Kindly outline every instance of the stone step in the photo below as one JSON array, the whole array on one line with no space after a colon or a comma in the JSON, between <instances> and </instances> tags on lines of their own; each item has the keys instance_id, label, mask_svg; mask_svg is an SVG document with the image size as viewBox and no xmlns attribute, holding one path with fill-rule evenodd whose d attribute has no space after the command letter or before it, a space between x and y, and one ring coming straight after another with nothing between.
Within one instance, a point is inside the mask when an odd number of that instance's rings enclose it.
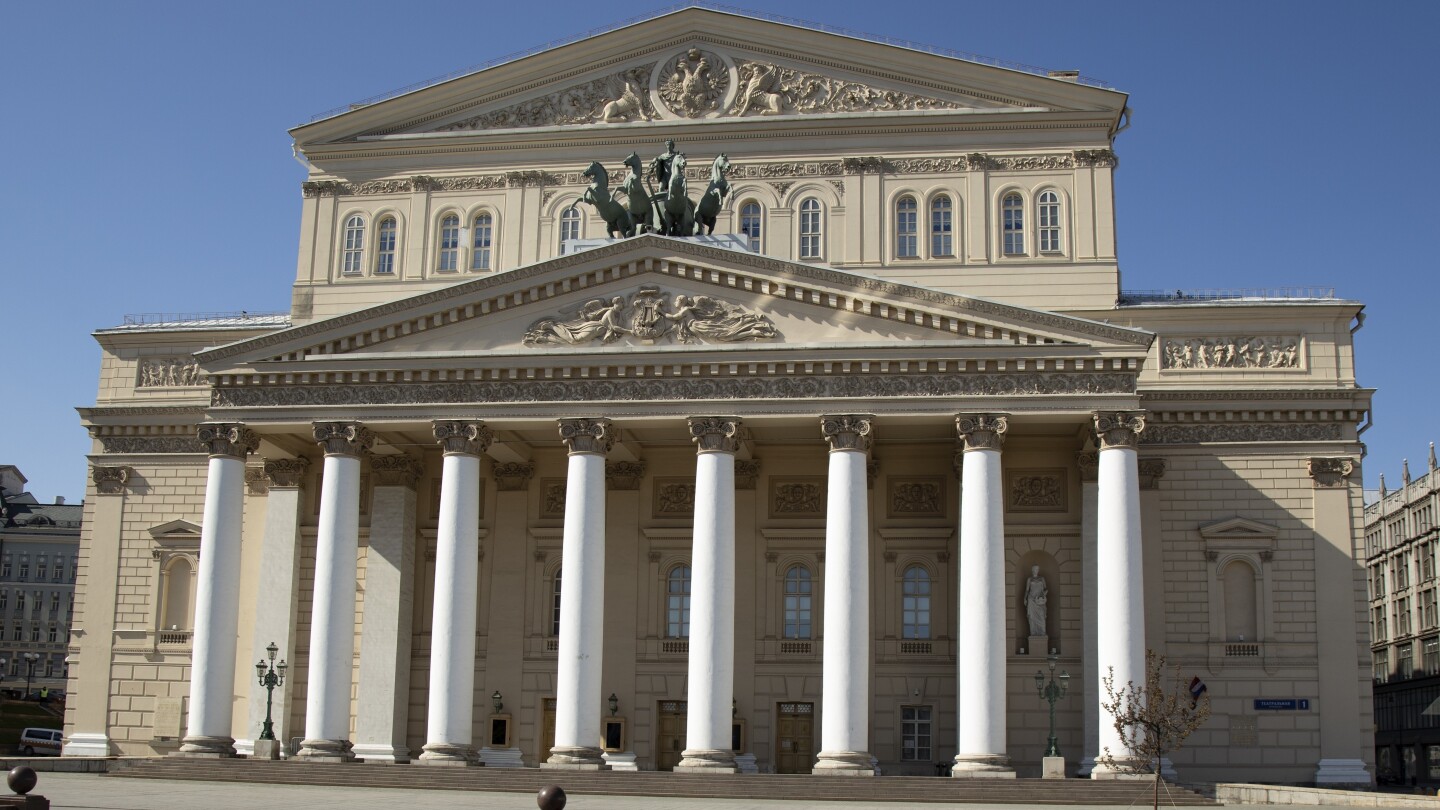
<instances>
[{"instance_id":1,"label":"stone step","mask_svg":"<svg viewBox=\"0 0 1440 810\"><path fill-rule=\"evenodd\" d=\"M454 768L419 766L344 765L292 762L162 758L116 762L108 775L121 777L411 789L437 789L533 793L554 783L577 795L639 795L681 798L749 798L894 802L946 802L967 803L1128 805L1148 798L1152 784L1138 781L1044 780L963 780L929 777L827 778L804 775L715 775L656 772L571 772L522 769ZM1190 790L1167 784L1162 790L1162 804L1213 807L1213 801Z\"/></svg>"}]
</instances>

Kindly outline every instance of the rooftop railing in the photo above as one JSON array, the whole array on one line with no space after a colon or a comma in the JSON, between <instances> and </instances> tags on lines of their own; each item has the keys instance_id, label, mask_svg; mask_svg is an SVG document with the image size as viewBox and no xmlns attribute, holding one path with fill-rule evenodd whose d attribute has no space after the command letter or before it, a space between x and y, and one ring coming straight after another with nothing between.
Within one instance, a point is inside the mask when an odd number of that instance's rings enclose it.
<instances>
[{"instance_id":1,"label":"rooftop railing","mask_svg":"<svg viewBox=\"0 0 1440 810\"><path fill-rule=\"evenodd\" d=\"M1156 290L1122 290L1117 300L1119 306L1148 303L1176 303L1230 300L1337 300L1335 288L1319 286L1301 286L1297 287L1257 288L1232 288Z\"/></svg>"}]
</instances>

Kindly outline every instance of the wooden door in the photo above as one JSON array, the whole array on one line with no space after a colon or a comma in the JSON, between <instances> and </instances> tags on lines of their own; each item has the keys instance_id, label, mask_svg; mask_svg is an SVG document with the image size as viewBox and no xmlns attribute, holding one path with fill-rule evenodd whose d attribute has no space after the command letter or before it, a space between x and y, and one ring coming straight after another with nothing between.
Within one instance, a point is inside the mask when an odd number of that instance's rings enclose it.
<instances>
[{"instance_id":1,"label":"wooden door","mask_svg":"<svg viewBox=\"0 0 1440 810\"><path fill-rule=\"evenodd\" d=\"M655 751L656 769L663 771L672 771L681 760L685 742L687 707L687 701L666 700L659 703L658 728Z\"/></svg>"},{"instance_id":2,"label":"wooden door","mask_svg":"<svg viewBox=\"0 0 1440 810\"><path fill-rule=\"evenodd\" d=\"M815 763L813 733L814 703L779 703L778 708L776 773L810 774Z\"/></svg>"},{"instance_id":3,"label":"wooden door","mask_svg":"<svg viewBox=\"0 0 1440 810\"><path fill-rule=\"evenodd\" d=\"M556 709L557 699L547 697L543 702L543 708L541 721L540 740L537 762L543 765L549 758L554 744L556 720Z\"/></svg>"}]
</instances>

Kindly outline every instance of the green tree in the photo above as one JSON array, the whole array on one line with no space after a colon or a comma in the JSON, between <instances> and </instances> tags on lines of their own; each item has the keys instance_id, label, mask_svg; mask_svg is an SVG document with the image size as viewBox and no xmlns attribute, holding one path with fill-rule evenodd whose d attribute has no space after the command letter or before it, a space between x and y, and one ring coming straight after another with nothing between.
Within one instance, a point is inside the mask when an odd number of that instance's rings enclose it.
<instances>
[{"instance_id":1,"label":"green tree","mask_svg":"<svg viewBox=\"0 0 1440 810\"><path fill-rule=\"evenodd\" d=\"M1152 807L1158 810L1162 758L1183 746L1183 741L1209 718L1211 709L1208 694L1195 699L1183 680L1178 666L1172 668L1173 677L1166 679L1166 659L1147 648L1145 682L1141 687L1130 681L1117 690L1115 686L1113 666L1102 681L1107 698L1100 706L1113 717L1115 728L1129 754L1114 755L1107 746L1098 761L1114 770L1153 774L1154 786Z\"/></svg>"}]
</instances>

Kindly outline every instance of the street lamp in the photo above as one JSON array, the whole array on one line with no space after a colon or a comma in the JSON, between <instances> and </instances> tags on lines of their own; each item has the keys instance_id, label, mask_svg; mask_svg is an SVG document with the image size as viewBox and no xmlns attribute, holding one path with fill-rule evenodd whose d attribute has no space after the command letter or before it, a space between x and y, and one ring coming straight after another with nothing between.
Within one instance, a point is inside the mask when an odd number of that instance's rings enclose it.
<instances>
[{"instance_id":1,"label":"street lamp","mask_svg":"<svg viewBox=\"0 0 1440 810\"><path fill-rule=\"evenodd\" d=\"M497 689L491 696L493 710L495 714L499 714L503 708L502 695Z\"/></svg>"},{"instance_id":2,"label":"street lamp","mask_svg":"<svg viewBox=\"0 0 1440 810\"><path fill-rule=\"evenodd\" d=\"M28 700L31 690L31 680L32 682L35 667L41 657L38 653L28 652L22 655L22 659L26 662L27 670L27 674L25 696Z\"/></svg>"},{"instance_id":3,"label":"street lamp","mask_svg":"<svg viewBox=\"0 0 1440 810\"><path fill-rule=\"evenodd\" d=\"M616 694L612 692L607 701L611 716L615 716L618 710L618 698Z\"/></svg>"},{"instance_id":4,"label":"street lamp","mask_svg":"<svg viewBox=\"0 0 1440 810\"><path fill-rule=\"evenodd\" d=\"M1045 757L1061 757L1055 730L1055 703L1065 696L1068 690L1069 672L1062 670L1057 677L1055 672L1058 656L1052 653L1048 658L1049 677L1048 683L1044 672L1037 670L1035 677L1035 683L1038 695L1049 703L1049 730L1048 747Z\"/></svg>"},{"instance_id":5,"label":"street lamp","mask_svg":"<svg viewBox=\"0 0 1440 810\"><path fill-rule=\"evenodd\" d=\"M279 647L272 641L266 648L268 660L263 659L257 662L256 667L259 684L267 690L266 714L259 740L276 740L273 729L272 713L273 697L273 691L278 686L283 685L287 666L285 660L281 659L277 666L275 660Z\"/></svg>"}]
</instances>

